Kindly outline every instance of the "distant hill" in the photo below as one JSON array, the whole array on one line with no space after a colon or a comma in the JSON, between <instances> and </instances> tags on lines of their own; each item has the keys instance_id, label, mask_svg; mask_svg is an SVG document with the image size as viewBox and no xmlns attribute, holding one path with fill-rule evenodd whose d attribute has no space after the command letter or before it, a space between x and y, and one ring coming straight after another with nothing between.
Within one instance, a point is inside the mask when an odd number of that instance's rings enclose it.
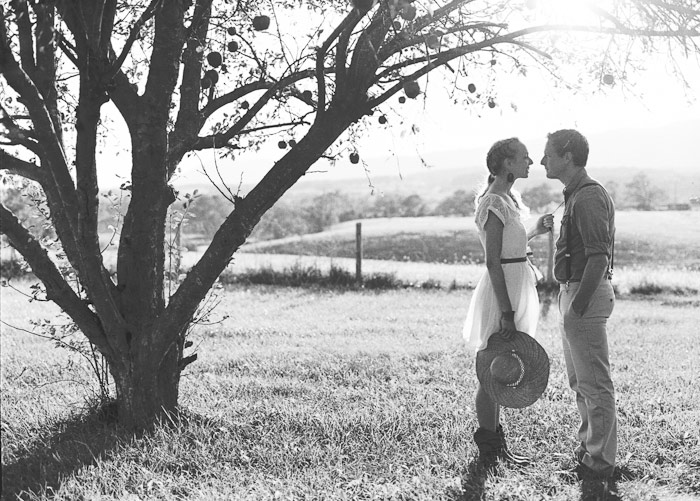
<instances>
[{"instance_id":1,"label":"distant hill","mask_svg":"<svg viewBox=\"0 0 700 501\"><path fill-rule=\"evenodd\" d=\"M399 175L370 176L371 186L369 179L339 179L303 178L284 195L284 200L289 201L304 199L328 192L338 191L359 197L380 196L385 193L410 195L416 193L429 203L440 201L458 189L477 190L485 184L486 176L479 168L443 169L428 168ZM692 173L675 173L669 170L653 169L640 170L632 167L604 167L592 166L589 170L590 175L619 194L624 192L624 188L639 171L645 173L654 185L663 190L666 196L661 202L686 202L693 196L700 196L700 169ZM517 181L516 188L521 191L545 183L551 183L555 191L564 188L558 181L547 179L539 166L532 166L533 171L528 179ZM197 189L201 192L214 194L216 190L210 185L186 186L187 190ZM251 188L243 186L242 193ZM615 188L611 183L617 184Z\"/></svg>"},{"instance_id":2,"label":"distant hill","mask_svg":"<svg viewBox=\"0 0 700 501\"><path fill-rule=\"evenodd\" d=\"M287 200L303 198L337 190L350 194L372 196L384 193L419 194L428 202L435 202L459 189L474 190L484 183L487 173L484 164L485 148L465 147L453 150L424 152L424 162L413 152L397 158L365 157L369 171L368 176L363 176L360 166L350 170L347 165L312 167L311 171L324 170L329 172L308 173L283 197ZM589 173L604 184L615 182L620 191L639 172L645 172L655 185L666 193L666 202L685 202L692 196L700 196L700 161L694 151L700 119L661 125L655 128L641 129L631 128L588 134L591 150L589 161ZM539 163L545 138L521 138L529 147L534 163L528 180L519 180L516 186L521 190L543 183L552 183L557 190L561 187L559 182L546 179L543 168ZM196 188L204 192L215 192L211 185L198 185L185 188L191 190ZM244 184L241 192L246 193L251 187Z\"/></svg>"},{"instance_id":3,"label":"distant hill","mask_svg":"<svg viewBox=\"0 0 700 501\"><path fill-rule=\"evenodd\" d=\"M485 183L486 176L480 169L474 167L459 169L441 169L427 168L423 170L406 173L402 175L371 177L373 189L367 179L347 179L341 180L303 179L284 196L286 200L306 198L319 194L336 190L357 196L381 196L382 193L419 194L428 202L439 201L459 189L476 190ZM590 175L606 185L616 184L618 193L623 192L625 186L638 172L644 172L653 184L665 192L666 196L665 202L687 202L691 196L700 196L700 169L693 173L673 173L668 170L654 169L641 170L630 167L604 167L592 166L589 170ZM564 188L557 180L547 180L542 167L534 165L529 179L518 180L516 187L521 191L543 183L551 183L556 190Z\"/></svg>"}]
</instances>

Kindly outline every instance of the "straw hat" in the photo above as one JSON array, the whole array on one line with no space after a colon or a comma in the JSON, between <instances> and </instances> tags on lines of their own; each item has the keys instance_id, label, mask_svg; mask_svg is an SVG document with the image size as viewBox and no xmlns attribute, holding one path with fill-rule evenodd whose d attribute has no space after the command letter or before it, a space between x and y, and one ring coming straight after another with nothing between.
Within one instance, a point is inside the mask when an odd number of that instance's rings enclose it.
<instances>
[{"instance_id":1,"label":"straw hat","mask_svg":"<svg viewBox=\"0 0 700 501\"><path fill-rule=\"evenodd\" d=\"M510 340L506 340L499 332L490 335L486 348L477 353L476 362L477 377L483 388L494 401L502 406L514 408L521 408L531 405L543 394L548 382L550 364L548 355L539 343L526 333L516 331Z\"/></svg>"}]
</instances>

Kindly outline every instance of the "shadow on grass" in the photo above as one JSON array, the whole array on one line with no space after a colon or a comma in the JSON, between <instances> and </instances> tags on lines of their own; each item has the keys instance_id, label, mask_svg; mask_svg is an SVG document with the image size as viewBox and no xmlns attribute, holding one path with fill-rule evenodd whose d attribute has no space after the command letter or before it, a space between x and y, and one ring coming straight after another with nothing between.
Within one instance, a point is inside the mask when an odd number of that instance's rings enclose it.
<instances>
[{"instance_id":1,"label":"shadow on grass","mask_svg":"<svg viewBox=\"0 0 700 501\"><path fill-rule=\"evenodd\" d=\"M57 423L44 430L29 444L19 443L16 451L2 468L2 491L0 499L33 499L43 492L49 493L58 491L63 481L84 466L95 464L111 454L117 454L119 450L134 440L151 434L160 428L167 428L175 436L183 433L192 428L202 428L212 430L220 429L225 423L192 412L182 407L155 422L152 428L135 432L119 426L117 416L116 401L111 401L101 406L90 409L76 416ZM3 424L3 447L13 446L12 439L5 438L11 431Z\"/></svg>"},{"instance_id":2,"label":"shadow on grass","mask_svg":"<svg viewBox=\"0 0 700 501\"><path fill-rule=\"evenodd\" d=\"M74 417L54 424L41 432L39 437L29 444L20 444L21 449L2 467L2 499L24 499L31 493L37 493L44 491L58 490L63 479L83 466L94 463L96 459L114 449L119 443L134 435L116 425L116 404L109 403L102 407L93 409ZM6 434L10 432L3 427L3 446L7 447L12 445Z\"/></svg>"}]
</instances>

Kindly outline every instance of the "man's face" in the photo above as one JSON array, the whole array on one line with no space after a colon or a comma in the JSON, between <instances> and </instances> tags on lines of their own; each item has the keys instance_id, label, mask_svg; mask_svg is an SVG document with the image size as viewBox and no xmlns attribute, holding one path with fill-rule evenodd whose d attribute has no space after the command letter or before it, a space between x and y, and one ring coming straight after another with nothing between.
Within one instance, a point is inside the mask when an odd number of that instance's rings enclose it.
<instances>
[{"instance_id":1,"label":"man's face","mask_svg":"<svg viewBox=\"0 0 700 501\"><path fill-rule=\"evenodd\" d=\"M550 141L548 141L546 145L544 155L541 161L541 165L545 166L546 176L551 179L560 179L562 174L567 166L567 162L565 156L560 156L557 154Z\"/></svg>"}]
</instances>

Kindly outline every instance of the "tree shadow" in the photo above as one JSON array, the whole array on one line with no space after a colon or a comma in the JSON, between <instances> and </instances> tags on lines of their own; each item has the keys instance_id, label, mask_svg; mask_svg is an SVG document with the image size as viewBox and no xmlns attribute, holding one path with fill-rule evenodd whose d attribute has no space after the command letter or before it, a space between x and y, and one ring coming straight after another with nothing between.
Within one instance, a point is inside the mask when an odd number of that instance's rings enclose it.
<instances>
[{"instance_id":1,"label":"tree shadow","mask_svg":"<svg viewBox=\"0 0 700 501\"><path fill-rule=\"evenodd\" d=\"M134 438L152 433L159 427L182 429L192 426L220 429L226 423L179 408L158 420L148 429L136 432L118 425L117 407L116 401L112 400L67 419L56 423L40 432L29 444L20 443L18 448L6 438L12 431L6 423L2 424L3 447L14 446L22 451L10 453L14 457L2 466L2 486L0 499L22 499L41 492L58 491L63 480L82 467L93 464L103 459L118 448L119 444L124 444Z\"/></svg>"},{"instance_id":2,"label":"tree shadow","mask_svg":"<svg viewBox=\"0 0 700 501\"><path fill-rule=\"evenodd\" d=\"M103 406L56 423L41 431L30 444L18 444L23 450L11 454L15 457L2 466L2 499L21 499L29 493L37 493L43 490L58 489L63 479L83 466L94 463L97 459L115 448L119 442L133 435L117 425L116 412L116 404L110 402ZM11 447L7 435L12 433L8 426L3 422L3 447Z\"/></svg>"}]
</instances>

